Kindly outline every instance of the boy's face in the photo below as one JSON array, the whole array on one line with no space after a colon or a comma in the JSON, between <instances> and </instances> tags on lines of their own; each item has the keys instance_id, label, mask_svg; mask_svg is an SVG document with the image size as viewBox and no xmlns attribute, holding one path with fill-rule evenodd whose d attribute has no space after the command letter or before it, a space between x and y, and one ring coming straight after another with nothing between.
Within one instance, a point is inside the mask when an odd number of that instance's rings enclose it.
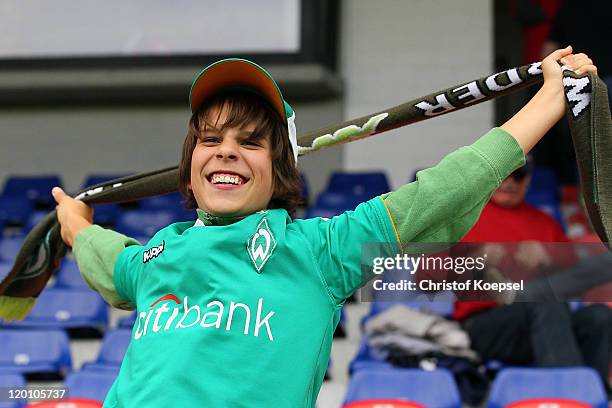
<instances>
[{"instance_id":1,"label":"boy's face","mask_svg":"<svg viewBox=\"0 0 612 408\"><path fill-rule=\"evenodd\" d=\"M202 131L198 142L192 153L191 170L191 180L189 186L192 190L199 208L213 215L220 216L238 216L247 215L266 208L273 194L273 183L271 153L271 143L269 135L256 141L250 139L251 133L255 130L256 124L250 123L240 128L230 127L221 130L227 119L227 109L212 108L207 117L217 119L206 125L206 130Z\"/></svg>"}]
</instances>

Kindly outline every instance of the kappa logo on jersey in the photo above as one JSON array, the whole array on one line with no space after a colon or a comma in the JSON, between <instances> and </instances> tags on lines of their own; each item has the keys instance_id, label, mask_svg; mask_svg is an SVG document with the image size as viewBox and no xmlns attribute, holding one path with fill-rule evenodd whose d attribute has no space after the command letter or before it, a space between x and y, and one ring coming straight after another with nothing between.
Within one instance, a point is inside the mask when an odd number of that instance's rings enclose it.
<instances>
[{"instance_id":1,"label":"kappa logo on jersey","mask_svg":"<svg viewBox=\"0 0 612 408\"><path fill-rule=\"evenodd\" d=\"M146 263L152 259L158 257L164 250L165 245L165 241L162 240L161 244L159 246L153 247L143 253L143 263Z\"/></svg>"},{"instance_id":2,"label":"kappa logo on jersey","mask_svg":"<svg viewBox=\"0 0 612 408\"><path fill-rule=\"evenodd\" d=\"M267 218L263 218L257 226L256 231L247 242L247 252L259 274L267 261L271 256L276 246L276 241L272 232L267 222Z\"/></svg>"}]
</instances>

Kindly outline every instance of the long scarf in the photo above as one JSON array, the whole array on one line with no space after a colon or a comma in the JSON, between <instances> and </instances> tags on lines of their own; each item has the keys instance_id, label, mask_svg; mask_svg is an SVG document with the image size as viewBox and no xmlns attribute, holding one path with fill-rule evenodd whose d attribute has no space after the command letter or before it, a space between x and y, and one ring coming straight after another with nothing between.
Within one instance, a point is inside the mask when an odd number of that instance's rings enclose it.
<instances>
[{"instance_id":1,"label":"long scarf","mask_svg":"<svg viewBox=\"0 0 612 408\"><path fill-rule=\"evenodd\" d=\"M578 162L583 195L589 217L595 230L603 242L607 244L612 230L612 162L607 163L607 158L612 157L612 128L606 86L597 76L591 74L579 76L564 67L563 80L567 105L566 114L569 122ZM304 155L329 147L367 137L410 124L452 112L538 84L542 81L541 63L535 63L498 73L446 89L379 112L316 131L306 133L298 137L299 154ZM68 249L61 239L56 211L52 211L27 235L10 271L0 283L0 319L22 319L27 315ZM99 184L79 192L76 197L88 204L123 203L178 191L178 167L173 167L122 178Z\"/></svg>"}]
</instances>

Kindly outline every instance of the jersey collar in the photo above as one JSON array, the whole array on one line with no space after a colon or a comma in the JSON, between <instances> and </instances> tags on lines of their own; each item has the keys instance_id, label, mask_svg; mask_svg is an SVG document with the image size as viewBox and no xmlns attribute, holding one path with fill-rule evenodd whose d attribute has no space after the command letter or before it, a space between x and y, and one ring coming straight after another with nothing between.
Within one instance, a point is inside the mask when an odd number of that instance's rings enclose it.
<instances>
[{"instance_id":1,"label":"jersey collar","mask_svg":"<svg viewBox=\"0 0 612 408\"><path fill-rule=\"evenodd\" d=\"M241 220L245 218L245 216L233 217L225 217L215 216L208 213L200 209L196 209L197 214L198 218L193 226L223 226L232 224Z\"/></svg>"}]
</instances>

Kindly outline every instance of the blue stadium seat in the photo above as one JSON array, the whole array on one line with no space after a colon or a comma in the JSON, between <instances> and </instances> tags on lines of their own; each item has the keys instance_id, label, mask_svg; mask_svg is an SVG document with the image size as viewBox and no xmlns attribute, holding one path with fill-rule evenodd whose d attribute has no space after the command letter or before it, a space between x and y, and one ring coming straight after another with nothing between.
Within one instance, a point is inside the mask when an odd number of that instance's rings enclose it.
<instances>
[{"instance_id":1,"label":"blue stadium seat","mask_svg":"<svg viewBox=\"0 0 612 408\"><path fill-rule=\"evenodd\" d=\"M358 195L363 195L371 198L391 191L386 175L382 172L334 172L331 176L326 191L331 192Z\"/></svg>"},{"instance_id":2,"label":"blue stadium seat","mask_svg":"<svg viewBox=\"0 0 612 408\"><path fill-rule=\"evenodd\" d=\"M4 262L0 261L0 281L4 279L4 277L6 277L10 271L12 267L12 263L8 262Z\"/></svg>"},{"instance_id":3,"label":"blue stadium seat","mask_svg":"<svg viewBox=\"0 0 612 408\"><path fill-rule=\"evenodd\" d=\"M178 208L173 211L174 213L174 222L194 221L197 219L197 215L195 209Z\"/></svg>"},{"instance_id":4,"label":"blue stadium seat","mask_svg":"<svg viewBox=\"0 0 612 408\"><path fill-rule=\"evenodd\" d=\"M337 209L324 208L314 207L310 207L306 212L304 216L306 219L318 217L327 218L331 218L343 212Z\"/></svg>"},{"instance_id":5,"label":"blue stadium seat","mask_svg":"<svg viewBox=\"0 0 612 408\"><path fill-rule=\"evenodd\" d=\"M26 235L28 233L46 217L48 213L47 211L35 211L30 214L30 215L27 220L23 229L23 231Z\"/></svg>"},{"instance_id":6,"label":"blue stadium seat","mask_svg":"<svg viewBox=\"0 0 612 408\"><path fill-rule=\"evenodd\" d=\"M560 188L557 176L553 169L545 167L536 167L532 173L530 185L525 197L526 202L538 208L552 216L560 225L564 227L564 222L560 207Z\"/></svg>"},{"instance_id":7,"label":"blue stadium seat","mask_svg":"<svg viewBox=\"0 0 612 408\"><path fill-rule=\"evenodd\" d=\"M362 370L385 369L391 369L393 368L392 364L386 361L372 360L354 360L351 364L349 370L349 374L353 375L352 374L357 371Z\"/></svg>"},{"instance_id":8,"label":"blue stadium seat","mask_svg":"<svg viewBox=\"0 0 612 408\"><path fill-rule=\"evenodd\" d=\"M8 196L4 197L0 197L0 222L2 222L6 225L18 225L25 226L34 210L32 202L28 199L24 197L17 197Z\"/></svg>"},{"instance_id":9,"label":"blue stadium seat","mask_svg":"<svg viewBox=\"0 0 612 408\"><path fill-rule=\"evenodd\" d=\"M83 398L90 399L102 402L105 398L116 378L116 374L112 373L99 372L81 371L82 372L71 373L66 379L64 383L65 387L69 390L70 398Z\"/></svg>"},{"instance_id":10,"label":"blue stadium seat","mask_svg":"<svg viewBox=\"0 0 612 408\"><path fill-rule=\"evenodd\" d=\"M416 309L420 311L432 313L444 317L449 317L452 315L454 304L452 300L444 301L412 301L406 300L408 301L382 302L376 301L372 303L370 310L364 321L376 315L381 313L390 308L401 304L410 308Z\"/></svg>"},{"instance_id":11,"label":"blue stadium seat","mask_svg":"<svg viewBox=\"0 0 612 408\"><path fill-rule=\"evenodd\" d=\"M409 291L374 291L371 308L369 313L364 320L381 312L389 308L399 304L422 311L429 312L445 317L451 316L453 311L453 307L456 297L452 291L444 291L432 293L427 293L419 290ZM385 272L382 276L382 281L386 283L398 283L405 280L412 281L416 281L415 275L408 269L398 270L392 269Z\"/></svg>"},{"instance_id":12,"label":"blue stadium seat","mask_svg":"<svg viewBox=\"0 0 612 408\"><path fill-rule=\"evenodd\" d=\"M159 230L174 222L175 216L173 212L169 211L147 211L131 210L123 213L117 221L115 229L119 232L129 236L146 236L151 237Z\"/></svg>"},{"instance_id":13,"label":"blue stadium seat","mask_svg":"<svg viewBox=\"0 0 612 408\"><path fill-rule=\"evenodd\" d=\"M528 406L529 400L539 399L541 404L556 403L555 399L561 399L578 401L596 408L607 408L608 404L605 391L598 375L593 369L584 367L574 368L505 368L497 375L490 392L488 408L502 408L510 404L514 407ZM563 407L578 407L583 405L563 405ZM521 405L520 401L524 401L525 405Z\"/></svg>"},{"instance_id":14,"label":"blue stadium seat","mask_svg":"<svg viewBox=\"0 0 612 408\"><path fill-rule=\"evenodd\" d=\"M182 196L179 192L171 193L159 196L151 197L140 201L140 207L142 210L157 211L174 211L178 209L182 209L184 200Z\"/></svg>"},{"instance_id":15,"label":"blue stadium seat","mask_svg":"<svg viewBox=\"0 0 612 408\"><path fill-rule=\"evenodd\" d=\"M348 404L368 400L387 400L394 399L413 402L429 408L461 408L461 401L456 384L450 372L443 370L426 371L418 369L397 369L375 368L370 370L359 370L354 373L349 384L344 404Z\"/></svg>"},{"instance_id":16,"label":"blue stadium seat","mask_svg":"<svg viewBox=\"0 0 612 408\"><path fill-rule=\"evenodd\" d=\"M103 339L101 349L97 359L98 364L99 363L110 365L121 365L124 356L131 339L132 329L118 329L113 331L107 332Z\"/></svg>"},{"instance_id":17,"label":"blue stadium seat","mask_svg":"<svg viewBox=\"0 0 612 408\"><path fill-rule=\"evenodd\" d=\"M98 294L90 290L79 289L48 288L42 292L29 315L23 320L4 324L12 327L43 328L60 328L65 329L90 328L102 333L108 324L108 314L106 304Z\"/></svg>"},{"instance_id":18,"label":"blue stadium seat","mask_svg":"<svg viewBox=\"0 0 612 408\"><path fill-rule=\"evenodd\" d=\"M116 376L119 374L120 369L120 365L113 365L95 362L87 362L82 365L80 371L83 372L96 372L107 373L112 374Z\"/></svg>"},{"instance_id":19,"label":"blue stadium seat","mask_svg":"<svg viewBox=\"0 0 612 408\"><path fill-rule=\"evenodd\" d=\"M119 319L118 324L118 328L130 329L130 331L133 327L135 322L136 314L135 312L129 316Z\"/></svg>"},{"instance_id":20,"label":"blue stadium seat","mask_svg":"<svg viewBox=\"0 0 612 408\"><path fill-rule=\"evenodd\" d=\"M63 330L16 330L2 329L0 333L0 371L26 374L41 373L57 374L63 377L71 368L71 359L69 347L69 338Z\"/></svg>"},{"instance_id":21,"label":"blue stadium seat","mask_svg":"<svg viewBox=\"0 0 612 408\"><path fill-rule=\"evenodd\" d=\"M151 237L139 235L131 236L131 238L135 239L137 241L142 245L148 245L146 244L150 241Z\"/></svg>"},{"instance_id":22,"label":"blue stadium seat","mask_svg":"<svg viewBox=\"0 0 612 408\"><path fill-rule=\"evenodd\" d=\"M343 307L340 311L340 318L337 326L334 332L333 337L336 338L346 338L348 329L347 326L347 319L346 314L344 309Z\"/></svg>"},{"instance_id":23,"label":"blue stadium seat","mask_svg":"<svg viewBox=\"0 0 612 408\"><path fill-rule=\"evenodd\" d=\"M357 370L365 367L370 369L373 365L384 364L390 367L391 365L387 363L382 355L378 355L369 347L368 340L368 336L365 334L363 334L360 342L358 350L356 355L350 363L348 368L349 374L353 374Z\"/></svg>"},{"instance_id":24,"label":"blue stadium seat","mask_svg":"<svg viewBox=\"0 0 612 408\"><path fill-rule=\"evenodd\" d=\"M314 207L338 210L338 213L354 209L361 203L371 198L371 197L364 195L355 195L338 192L323 192L318 197Z\"/></svg>"},{"instance_id":25,"label":"blue stadium seat","mask_svg":"<svg viewBox=\"0 0 612 408\"><path fill-rule=\"evenodd\" d=\"M20 374L0 373L0 389L3 389L2 395L5 397L7 396L7 390L12 389L12 390L26 388L26 383L25 378ZM14 400L13 402L9 402L3 398L3 400L0 400L0 408L19 408L23 407L27 403L27 399L21 400Z\"/></svg>"},{"instance_id":26,"label":"blue stadium seat","mask_svg":"<svg viewBox=\"0 0 612 408\"><path fill-rule=\"evenodd\" d=\"M106 226L111 225L115 225L119 216L121 212L121 207L116 204L102 204L94 206L94 222L97 224Z\"/></svg>"},{"instance_id":27,"label":"blue stadium seat","mask_svg":"<svg viewBox=\"0 0 612 408\"><path fill-rule=\"evenodd\" d=\"M0 260L10 262L12 263L16 257L18 252L22 245L25 237L20 236L15 237L8 237L0 238Z\"/></svg>"},{"instance_id":28,"label":"blue stadium seat","mask_svg":"<svg viewBox=\"0 0 612 408\"><path fill-rule=\"evenodd\" d=\"M55 288L78 288L85 289L89 288L89 287L82 277L79 270L77 263L73 260L69 259L64 259L61 264L61 266L56 276Z\"/></svg>"},{"instance_id":29,"label":"blue stadium seat","mask_svg":"<svg viewBox=\"0 0 612 408\"><path fill-rule=\"evenodd\" d=\"M55 186L62 186L60 178L55 175L49 175L47 176L12 176L7 179L3 191L2 196L7 197L21 197L28 198L38 208L50 208L55 204L51 194L51 189Z\"/></svg>"},{"instance_id":30,"label":"blue stadium seat","mask_svg":"<svg viewBox=\"0 0 612 408\"><path fill-rule=\"evenodd\" d=\"M534 191L543 191L552 192L556 195L558 201L559 195L559 182L557 176L555 172L552 168L538 166L534 168L534 169L531 175L531 179L529 188L529 192Z\"/></svg>"}]
</instances>

